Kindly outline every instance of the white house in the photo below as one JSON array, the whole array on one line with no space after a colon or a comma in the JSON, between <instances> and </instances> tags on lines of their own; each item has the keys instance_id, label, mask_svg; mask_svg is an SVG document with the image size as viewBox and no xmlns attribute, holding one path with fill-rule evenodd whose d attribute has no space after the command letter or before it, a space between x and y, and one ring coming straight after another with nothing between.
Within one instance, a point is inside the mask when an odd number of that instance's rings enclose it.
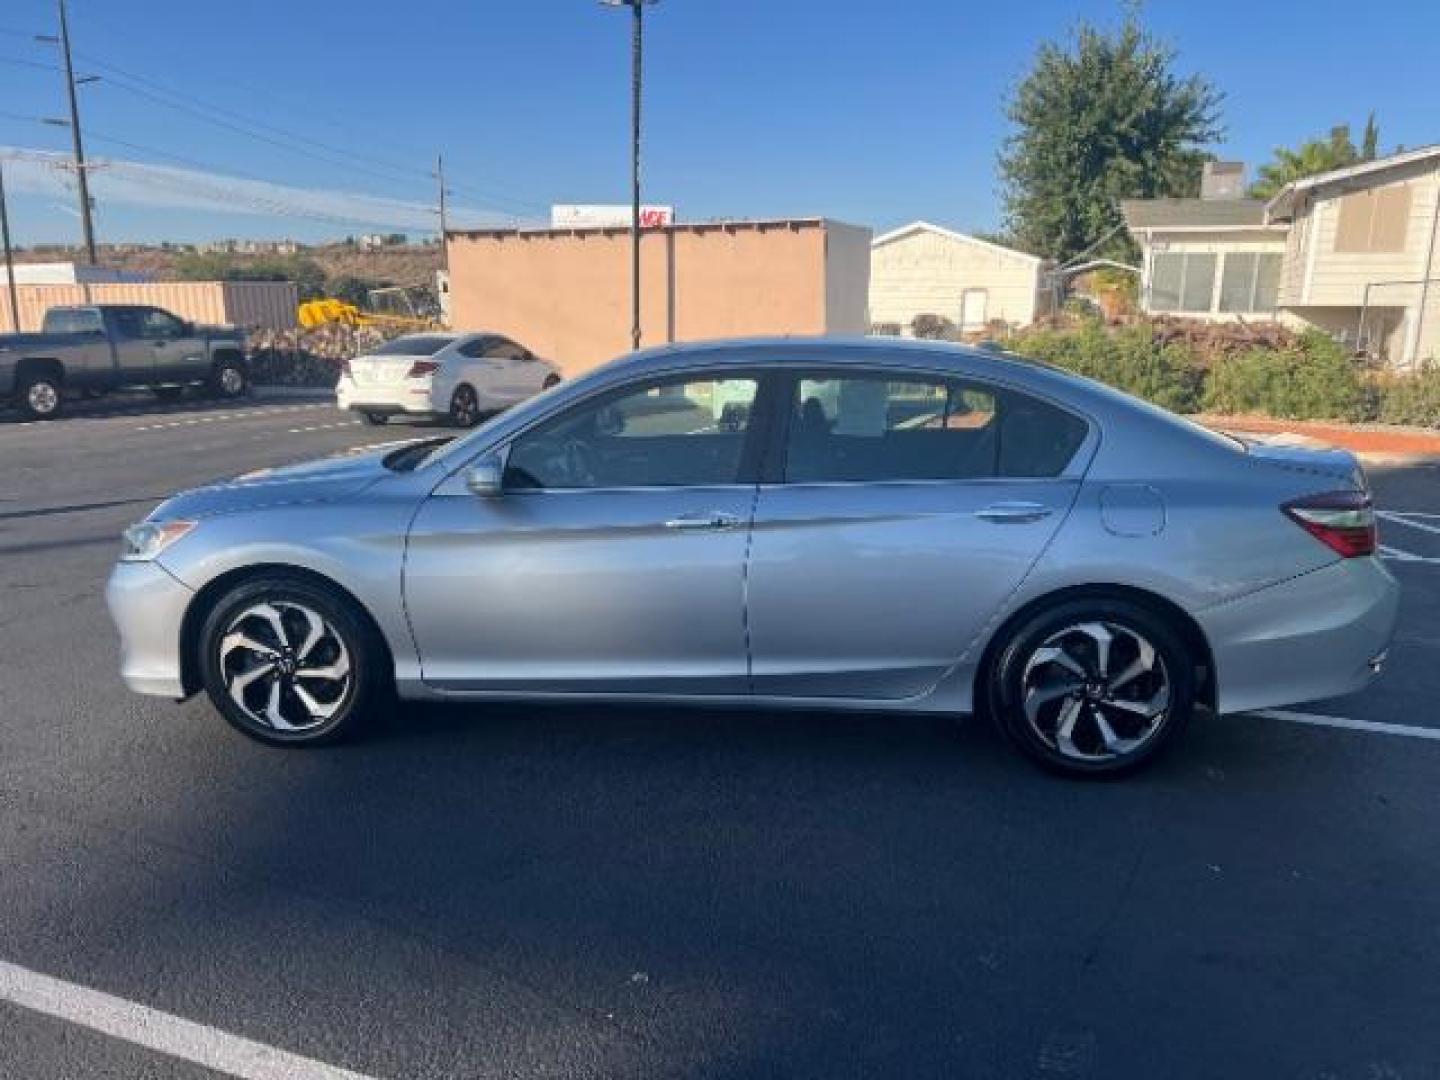
<instances>
[{"instance_id":1,"label":"white house","mask_svg":"<svg viewBox=\"0 0 1440 1080\"><path fill-rule=\"evenodd\" d=\"M1141 304L1144 311L1211 320L1275 318L1291 326L1322 328L1356 350L1401 369L1440 359L1440 145L1432 145L1312 176L1289 184L1268 202L1230 197L1125 201L1121 212L1143 255Z\"/></svg>"},{"instance_id":2,"label":"white house","mask_svg":"<svg viewBox=\"0 0 1440 1080\"><path fill-rule=\"evenodd\" d=\"M948 319L966 331L980 331L994 321L1016 326L1029 325L1042 310L1042 260L1037 257L921 220L879 236L872 242L869 299L870 324L895 323L907 331L917 315L930 314Z\"/></svg>"}]
</instances>

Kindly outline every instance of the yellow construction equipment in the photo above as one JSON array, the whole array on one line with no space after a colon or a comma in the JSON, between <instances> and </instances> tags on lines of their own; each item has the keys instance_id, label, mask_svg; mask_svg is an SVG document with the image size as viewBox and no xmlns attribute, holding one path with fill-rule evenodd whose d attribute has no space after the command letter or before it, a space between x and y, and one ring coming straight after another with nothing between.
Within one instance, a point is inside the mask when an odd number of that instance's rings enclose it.
<instances>
[{"instance_id":1,"label":"yellow construction equipment","mask_svg":"<svg viewBox=\"0 0 1440 1080\"><path fill-rule=\"evenodd\" d=\"M311 329L330 324L339 324L356 328L369 327L381 330L401 331L434 329L437 325L433 319L367 312L352 304L331 298L303 302L297 308L297 319L302 328Z\"/></svg>"}]
</instances>

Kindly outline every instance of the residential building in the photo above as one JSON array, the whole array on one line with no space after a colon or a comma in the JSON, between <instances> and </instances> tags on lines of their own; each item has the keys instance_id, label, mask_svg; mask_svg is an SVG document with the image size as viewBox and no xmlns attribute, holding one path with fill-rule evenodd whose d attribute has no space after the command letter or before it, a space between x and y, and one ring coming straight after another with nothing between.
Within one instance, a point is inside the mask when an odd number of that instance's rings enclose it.
<instances>
[{"instance_id":1,"label":"residential building","mask_svg":"<svg viewBox=\"0 0 1440 1080\"><path fill-rule=\"evenodd\" d=\"M672 224L641 232L641 316L643 345L762 334L858 334L865 333L871 230L819 218ZM631 326L630 235L625 226L454 231L445 234L452 325L461 329L497 331L520 341L574 375L629 351Z\"/></svg>"},{"instance_id":2,"label":"residential building","mask_svg":"<svg viewBox=\"0 0 1440 1080\"><path fill-rule=\"evenodd\" d=\"M1042 311L1043 261L1038 257L924 221L917 221L877 237L872 243L868 317L872 325L897 324L908 333L917 315L934 315L948 320L967 333L981 331L995 321L1015 327L1029 325Z\"/></svg>"},{"instance_id":3,"label":"residential building","mask_svg":"<svg viewBox=\"0 0 1440 1080\"><path fill-rule=\"evenodd\" d=\"M1198 199L1129 200L1121 204L1126 223L1142 250L1141 306L1145 312L1203 319L1277 319L1293 327L1318 327L1360 353L1401 369L1440 357L1440 144L1326 172L1290 184L1268 202L1235 197L1236 185L1220 198L1212 188Z\"/></svg>"}]
</instances>

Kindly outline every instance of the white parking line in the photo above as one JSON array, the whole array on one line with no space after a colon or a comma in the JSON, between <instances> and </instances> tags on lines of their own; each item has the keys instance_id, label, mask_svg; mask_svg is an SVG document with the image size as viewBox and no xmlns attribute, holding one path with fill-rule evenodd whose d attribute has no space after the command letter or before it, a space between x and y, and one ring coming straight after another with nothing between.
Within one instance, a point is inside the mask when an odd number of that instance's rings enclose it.
<instances>
[{"instance_id":1,"label":"white parking line","mask_svg":"<svg viewBox=\"0 0 1440 1080\"><path fill-rule=\"evenodd\" d=\"M1412 517L1429 515L1405 514L1397 512L1376 511L1376 516L1386 521L1406 526L1410 528L1434 534L1440 535L1440 526L1435 525L1420 521L1411 520Z\"/></svg>"},{"instance_id":2,"label":"white parking line","mask_svg":"<svg viewBox=\"0 0 1440 1080\"><path fill-rule=\"evenodd\" d=\"M370 1080L361 1074L271 1047L114 996L0 961L0 999L179 1059L246 1080Z\"/></svg>"},{"instance_id":3,"label":"white parking line","mask_svg":"<svg viewBox=\"0 0 1440 1080\"><path fill-rule=\"evenodd\" d=\"M362 421L343 421L332 423L287 429L287 433L291 434L333 430L350 427L361 426Z\"/></svg>"},{"instance_id":4,"label":"white parking line","mask_svg":"<svg viewBox=\"0 0 1440 1080\"><path fill-rule=\"evenodd\" d=\"M1248 715L1306 725L1344 729L1376 734L1381 734L1440 741L1440 728L1435 728L1380 722L1356 720L1348 718L1314 714L1278 709L1267 709L1253 712Z\"/></svg>"}]
</instances>

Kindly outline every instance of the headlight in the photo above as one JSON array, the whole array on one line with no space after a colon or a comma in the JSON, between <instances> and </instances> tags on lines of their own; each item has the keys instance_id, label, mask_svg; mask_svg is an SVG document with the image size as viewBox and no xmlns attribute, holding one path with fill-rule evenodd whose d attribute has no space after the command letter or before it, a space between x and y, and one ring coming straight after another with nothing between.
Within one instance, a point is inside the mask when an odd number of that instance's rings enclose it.
<instances>
[{"instance_id":1,"label":"headlight","mask_svg":"<svg viewBox=\"0 0 1440 1080\"><path fill-rule=\"evenodd\" d=\"M152 560L171 545L186 535L199 524L195 521L180 520L160 522L145 522L131 526L124 531L120 560L134 562Z\"/></svg>"}]
</instances>

